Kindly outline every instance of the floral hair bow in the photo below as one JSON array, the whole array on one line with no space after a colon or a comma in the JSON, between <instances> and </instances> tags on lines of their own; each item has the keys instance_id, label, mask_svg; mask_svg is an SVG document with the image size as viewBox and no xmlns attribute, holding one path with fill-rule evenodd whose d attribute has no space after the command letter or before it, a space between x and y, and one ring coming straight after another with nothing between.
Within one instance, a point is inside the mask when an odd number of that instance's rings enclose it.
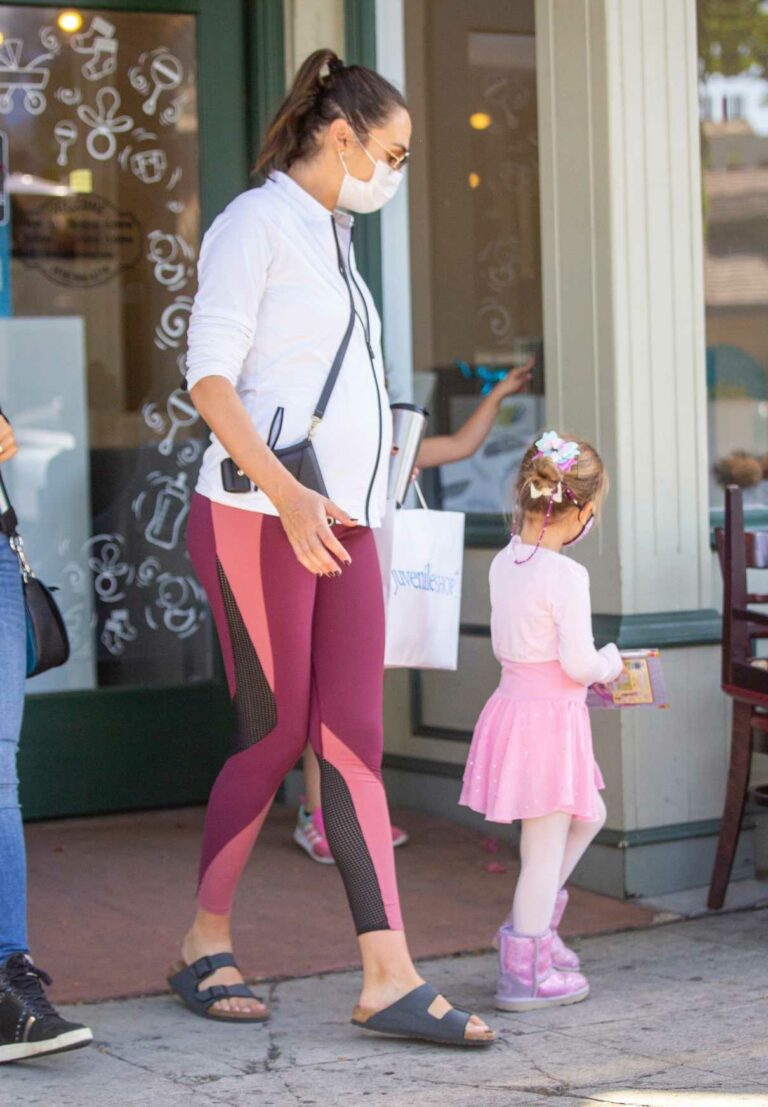
<instances>
[{"instance_id":1,"label":"floral hair bow","mask_svg":"<svg viewBox=\"0 0 768 1107\"><path fill-rule=\"evenodd\" d=\"M538 450L536 457L549 457L562 472L568 472L576 462L580 454L580 449L576 442L563 440L556 431L547 431L534 443Z\"/></svg>"}]
</instances>

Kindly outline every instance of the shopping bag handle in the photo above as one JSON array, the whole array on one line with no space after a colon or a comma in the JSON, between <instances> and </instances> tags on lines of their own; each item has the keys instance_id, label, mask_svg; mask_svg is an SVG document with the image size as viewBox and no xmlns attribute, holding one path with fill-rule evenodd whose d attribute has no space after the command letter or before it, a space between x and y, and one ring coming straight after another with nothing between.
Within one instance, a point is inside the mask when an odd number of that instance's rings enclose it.
<instances>
[{"instance_id":1,"label":"shopping bag handle","mask_svg":"<svg viewBox=\"0 0 768 1107\"><path fill-rule=\"evenodd\" d=\"M425 510L429 510L428 505L419 484L418 480L413 481L413 486L415 490L421 506Z\"/></svg>"}]
</instances>

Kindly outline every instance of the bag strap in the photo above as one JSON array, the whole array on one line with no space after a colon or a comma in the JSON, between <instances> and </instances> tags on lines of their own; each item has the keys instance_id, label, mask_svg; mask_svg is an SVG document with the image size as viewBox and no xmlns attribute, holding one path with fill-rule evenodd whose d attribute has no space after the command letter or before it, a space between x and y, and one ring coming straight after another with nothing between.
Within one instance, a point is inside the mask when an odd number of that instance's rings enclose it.
<instances>
[{"instance_id":1,"label":"bag strap","mask_svg":"<svg viewBox=\"0 0 768 1107\"><path fill-rule=\"evenodd\" d=\"M355 306L353 294L344 260L334 217L331 214L331 220L337 254L338 266L348 291L350 303L350 313L348 325L336 354L318 402L312 417L309 435L310 439L323 418L330 398L335 386L346 355L354 328L355 318Z\"/></svg>"},{"instance_id":2,"label":"bag strap","mask_svg":"<svg viewBox=\"0 0 768 1107\"><path fill-rule=\"evenodd\" d=\"M9 499L5 485L1 473L0 476L0 533L5 534L9 538L15 537L17 533L18 520L14 509Z\"/></svg>"},{"instance_id":3,"label":"bag strap","mask_svg":"<svg viewBox=\"0 0 768 1107\"><path fill-rule=\"evenodd\" d=\"M4 533L9 539L10 545L18 558L22 578L25 584L36 576L27 558L22 537L18 530L18 519L9 498L2 474L0 472L0 533Z\"/></svg>"},{"instance_id":4,"label":"bag strap","mask_svg":"<svg viewBox=\"0 0 768 1107\"><path fill-rule=\"evenodd\" d=\"M0 532L11 538L17 535L18 520L9 498L2 474L0 471ZM0 406L0 416L3 416L3 410Z\"/></svg>"}]
</instances>

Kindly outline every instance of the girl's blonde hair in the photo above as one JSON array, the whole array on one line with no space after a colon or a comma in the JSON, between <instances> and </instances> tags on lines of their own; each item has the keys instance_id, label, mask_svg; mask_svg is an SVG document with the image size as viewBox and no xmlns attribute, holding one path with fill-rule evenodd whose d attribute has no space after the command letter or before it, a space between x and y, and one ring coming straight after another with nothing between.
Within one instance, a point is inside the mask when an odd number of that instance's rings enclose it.
<instances>
[{"instance_id":1,"label":"girl's blonde hair","mask_svg":"<svg viewBox=\"0 0 768 1107\"><path fill-rule=\"evenodd\" d=\"M577 506L581 507L592 501L595 512L598 517L608 489L608 477L603 461L595 448L585 440L567 436L563 437L578 448L578 454L570 468L561 468L551 454L541 452L536 442L529 447L521 463L516 486L517 521L520 525L526 514L547 515L555 519ZM557 495L561 487L563 494Z\"/></svg>"}]
</instances>

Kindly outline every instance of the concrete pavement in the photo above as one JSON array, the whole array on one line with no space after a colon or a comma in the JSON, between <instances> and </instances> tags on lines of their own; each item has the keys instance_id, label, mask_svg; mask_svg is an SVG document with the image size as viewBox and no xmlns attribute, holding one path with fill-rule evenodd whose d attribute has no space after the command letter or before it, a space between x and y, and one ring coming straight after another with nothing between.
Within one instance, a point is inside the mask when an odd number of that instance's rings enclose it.
<instances>
[{"instance_id":1,"label":"concrete pavement","mask_svg":"<svg viewBox=\"0 0 768 1107\"><path fill-rule=\"evenodd\" d=\"M489 1051L462 1050L366 1038L347 1022L360 978L353 972L278 982L260 988L272 1007L273 1019L267 1026L224 1027L192 1017L168 996L68 1007L69 1014L93 1025L96 1046L68 1056L5 1066L0 1071L0 1102L51 1107L440 1107L595 1107L606 1104L645 1107L768 1107L768 986L766 982L768 910L755 910L678 922L630 932L588 938L577 943L592 984L592 998L577 1006L514 1016L491 1012L495 965L492 955L464 955L425 962L422 972L451 998L486 1015L501 1032L501 1041Z\"/></svg>"}]
</instances>

